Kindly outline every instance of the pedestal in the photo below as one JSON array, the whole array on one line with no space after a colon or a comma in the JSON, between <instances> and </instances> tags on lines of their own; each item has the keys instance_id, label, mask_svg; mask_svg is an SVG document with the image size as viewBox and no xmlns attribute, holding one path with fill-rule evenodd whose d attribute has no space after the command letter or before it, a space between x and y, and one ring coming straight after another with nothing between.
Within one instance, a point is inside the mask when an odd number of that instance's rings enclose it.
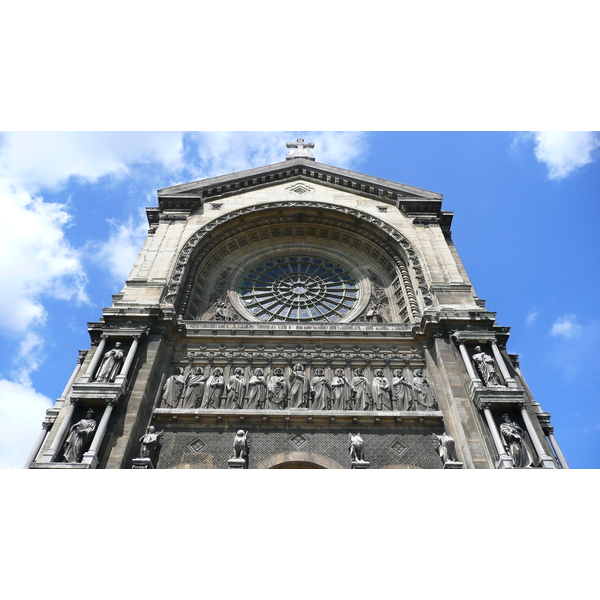
<instances>
[{"instance_id":1,"label":"pedestal","mask_svg":"<svg viewBox=\"0 0 600 600\"><path fill-rule=\"evenodd\" d=\"M499 461L496 468L499 469L513 469L514 465L512 460L508 455L504 454L500 456Z\"/></svg>"},{"instance_id":2,"label":"pedestal","mask_svg":"<svg viewBox=\"0 0 600 600\"><path fill-rule=\"evenodd\" d=\"M462 469L463 465L463 463L462 462L454 461L448 461L443 465L443 469Z\"/></svg>"},{"instance_id":3,"label":"pedestal","mask_svg":"<svg viewBox=\"0 0 600 600\"><path fill-rule=\"evenodd\" d=\"M88 465L88 468L95 469L98 463L97 453L94 451L89 451L85 453L84 452L81 464Z\"/></svg>"},{"instance_id":4,"label":"pedestal","mask_svg":"<svg viewBox=\"0 0 600 600\"><path fill-rule=\"evenodd\" d=\"M243 458L232 458L228 460L228 468L237 469L242 469L246 468L246 460Z\"/></svg>"},{"instance_id":5,"label":"pedestal","mask_svg":"<svg viewBox=\"0 0 600 600\"><path fill-rule=\"evenodd\" d=\"M352 469L365 469L369 468L370 464L368 461L352 461L351 466Z\"/></svg>"},{"instance_id":6,"label":"pedestal","mask_svg":"<svg viewBox=\"0 0 600 600\"><path fill-rule=\"evenodd\" d=\"M131 469L155 469L150 458L146 457L147 458L136 458L132 459L132 464Z\"/></svg>"}]
</instances>

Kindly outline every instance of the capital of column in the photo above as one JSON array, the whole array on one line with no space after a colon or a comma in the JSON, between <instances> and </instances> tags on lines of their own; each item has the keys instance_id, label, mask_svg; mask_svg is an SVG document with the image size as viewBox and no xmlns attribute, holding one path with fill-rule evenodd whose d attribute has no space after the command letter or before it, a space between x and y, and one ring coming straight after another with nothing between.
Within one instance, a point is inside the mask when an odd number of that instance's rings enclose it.
<instances>
[{"instance_id":1,"label":"capital of column","mask_svg":"<svg viewBox=\"0 0 600 600\"><path fill-rule=\"evenodd\" d=\"M108 340L110 337L110 335L106 333L103 333L100 335L101 339Z\"/></svg>"},{"instance_id":2,"label":"capital of column","mask_svg":"<svg viewBox=\"0 0 600 600\"><path fill-rule=\"evenodd\" d=\"M458 346L463 345L465 341L463 337L455 331L450 337L457 347Z\"/></svg>"},{"instance_id":3,"label":"capital of column","mask_svg":"<svg viewBox=\"0 0 600 600\"><path fill-rule=\"evenodd\" d=\"M46 431L50 431L54 423L53 421L43 421L42 424L42 428Z\"/></svg>"}]
</instances>

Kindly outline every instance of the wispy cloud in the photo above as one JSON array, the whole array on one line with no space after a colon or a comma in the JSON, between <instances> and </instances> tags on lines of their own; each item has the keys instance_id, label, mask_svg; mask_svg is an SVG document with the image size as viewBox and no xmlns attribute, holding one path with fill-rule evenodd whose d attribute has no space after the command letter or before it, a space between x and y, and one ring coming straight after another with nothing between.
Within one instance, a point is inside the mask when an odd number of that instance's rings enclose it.
<instances>
[{"instance_id":1,"label":"wispy cloud","mask_svg":"<svg viewBox=\"0 0 600 600\"><path fill-rule=\"evenodd\" d=\"M583 327L577 323L578 317L573 314L567 314L557 319L553 324L550 330L550 335L554 337L561 337L567 340L575 339L580 336L583 331Z\"/></svg>"},{"instance_id":2,"label":"wispy cloud","mask_svg":"<svg viewBox=\"0 0 600 600\"><path fill-rule=\"evenodd\" d=\"M535 142L535 155L538 161L545 163L548 168L548 178L555 180L560 180L570 175L578 169L598 158L596 151L600 146L600 136L594 132L547 132L535 132L534 136Z\"/></svg>"},{"instance_id":3,"label":"wispy cloud","mask_svg":"<svg viewBox=\"0 0 600 600\"><path fill-rule=\"evenodd\" d=\"M534 308L532 308L528 313L526 316L525 320L527 326L531 326L536 320L540 313Z\"/></svg>"}]
</instances>

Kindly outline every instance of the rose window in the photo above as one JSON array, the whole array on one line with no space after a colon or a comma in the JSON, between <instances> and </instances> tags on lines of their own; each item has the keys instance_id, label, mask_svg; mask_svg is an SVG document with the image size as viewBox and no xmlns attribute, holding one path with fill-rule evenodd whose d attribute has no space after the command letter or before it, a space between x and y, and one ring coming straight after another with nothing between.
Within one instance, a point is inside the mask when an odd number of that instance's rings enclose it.
<instances>
[{"instance_id":1,"label":"rose window","mask_svg":"<svg viewBox=\"0 0 600 600\"><path fill-rule=\"evenodd\" d=\"M291 255L268 260L263 260L244 272L238 283L237 290L244 307L256 317L265 321L309 321L332 322L337 321L344 317L357 305L360 289L357 278L352 271L338 263L317 256L299 255Z\"/></svg>"}]
</instances>

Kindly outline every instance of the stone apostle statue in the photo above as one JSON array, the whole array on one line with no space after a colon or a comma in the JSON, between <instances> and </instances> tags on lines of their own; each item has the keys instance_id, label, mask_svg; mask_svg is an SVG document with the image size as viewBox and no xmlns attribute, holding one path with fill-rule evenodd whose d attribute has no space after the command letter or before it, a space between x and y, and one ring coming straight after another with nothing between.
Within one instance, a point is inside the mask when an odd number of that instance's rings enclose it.
<instances>
[{"instance_id":1,"label":"stone apostle statue","mask_svg":"<svg viewBox=\"0 0 600 600\"><path fill-rule=\"evenodd\" d=\"M204 375L204 371L202 367L196 367L189 372L185 380L183 396L180 408L191 409L196 408L200 408L205 389L206 382L209 378L209 374Z\"/></svg>"},{"instance_id":2,"label":"stone apostle statue","mask_svg":"<svg viewBox=\"0 0 600 600\"><path fill-rule=\"evenodd\" d=\"M243 369L238 367L234 370L234 374L230 377L226 387L227 393L225 409L242 409L246 393L246 386Z\"/></svg>"},{"instance_id":3,"label":"stone apostle statue","mask_svg":"<svg viewBox=\"0 0 600 600\"><path fill-rule=\"evenodd\" d=\"M480 345L475 348L475 353L472 357L475 363L482 380L486 386L503 386L495 369L494 362L491 356L482 351Z\"/></svg>"},{"instance_id":4,"label":"stone apostle statue","mask_svg":"<svg viewBox=\"0 0 600 600\"><path fill-rule=\"evenodd\" d=\"M96 376L95 381L105 383L115 382L114 381L120 370L124 357L124 353L121 348L121 342L117 342L112 350L106 352Z\"/></svg>"},{"instance_id":5,"label":"stone apostle statue","mask_svg":"<svg viewBox=\"0 0 600 600\"><path fill-rule=\"evenodd\" d=\"M377 369L374 374L372 385L372 392L374 404L376 410L392 410L392 399L390 385L388 380L384 375L384 371L381 369Z\"/></svg>"},{"instance_id":6,"label":"stone apostle statue","mask_svg":"<svg viewBox=\"0 0 600 600\"><path fill-rule=\"evenodd\" d=\"M65 444L64 457L64 461L70 463L81 463L85 449L92 439L96 426L96 422L93 418L94 410L88 410L85 418L80 420L72 426Z\"/></svg>"},{"instance_id":7,"label":"stone apostle statue","mask_svg":"<svg viewBox=\"0 0 600 600\"><path fill-rule=\"evenodd\" d=\"M248 409L261 409L265 407L265 402L267 395L267 384L263 369L259 368L256 368L248 383L249 390L248 397L248 401L246 407Z\"/></svg>"},{"instance_id":8,"label":"stone apostle statue","mask_svg":"<svg viewBox=\"0 0 600 600\"><path fill-rule=\"evenodd\" d=\"M308 408L310 399L310 383L308 377L302 364L295 364L290 375L289 400L289 408L295 409L300 408Z\"/></svg>"},{"instance_id":9,"label":"stone apostle statue","mask_svg":"<svg viewBox=\"0 0 600 600\"><path fill-rule=\"evenodd\" d=\"M163 388L162 401L162 405L167 408L176 408L178 407L184 386L184 379L182 373L182 369L179 367L174 367L174 373L167 380Z\"/></svg>"},{"instance_id":10,"label":"stone apostle statue","mask_svg":"<svg viewBox=\"0 0 600 600\"><path fill-rule=\"evenodd\" d=\"M312 410L324 410L330 407L331 402L329 397L330 391L330 385L325 376L323 368L317 368L311 382L311 386Z\"/></svg>"},{"instance_id":11,"label":"stone apostle statue","mask_svg":"<svg viewBox=\"0 0 600 600\"><path fill-rule=\"evenodd\" d=\"M512 458L514 466L518 468L524 468L531 467L533 462L525 443L524 434L523 430L514 422L510 418L508 414L503 415L504 422L500 426L500 433L502 437L509 456Z\"/></svg>"}]
</instances>

